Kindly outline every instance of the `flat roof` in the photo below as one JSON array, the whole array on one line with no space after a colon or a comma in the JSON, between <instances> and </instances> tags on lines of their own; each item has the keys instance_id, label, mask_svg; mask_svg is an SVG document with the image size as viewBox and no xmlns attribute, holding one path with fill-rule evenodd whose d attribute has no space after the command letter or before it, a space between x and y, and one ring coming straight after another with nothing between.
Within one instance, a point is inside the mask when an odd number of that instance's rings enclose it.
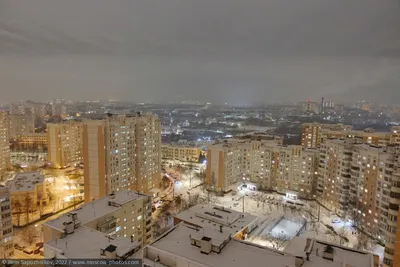
<instances>
[{"instance_id":1,"label":"flat roof","mask_svg":"<svg viewBox=\"0 0 400 267\"><path fill-rule=\"evenodd\" d=\"M231 238L219 254L212 252L209 254L200 253L200 248L192 245L190 236L198 233L193 226L191 227L183 223L181 223L146 248L149 249L155 248L154 249L174 254L177 257L184 258L194 263L198 266L223 267L242 267L246 266L259 267L264 267L268 264L268 267L282 267L286 266L295 267L295 257L288 254L264 247L234 239Z\"/></svg>"},{"instance_id":2,"label":"flat roof","mask_svg":"<svg viewBox=\"0 0 400 267\"><path fill-rule=\"evenodd\" d=\"M16 192L30 191L34 189L36 185L44 183L44 176L39 173L41 172L21 172L14 175L13 179L8 181L8 186L10 190L11 193Z\"/></svg>"},{"instance_id":3,"label":"flat roof","mask_svg":"<svg viewBox=\"0 0 400 267\"><path fill-rule=\"evenodd\" d=\"M146 198L150 196L126 190L121 190L114 194L114 198L107 196L82 205L81 207L73 211L72 212L77 213L77 219L84 225L92 221L107 215L108 214L117 210L121 207L118 206L129 202L137 200L141 198ZM43 224L59 231L64 231L64 222L72 221L69 215L71 212L69 212L55 219ZM109 205L110 200L118 205Z\"/></svg>"},{"instance_id":4,"label":"flat roof","mask_svg":"<svg viewBox=\"0 0 400 267\"><path fill-rule=\"evenodd\" d=\"M313 243L309 261L305 261L304 265L301 267L318 267L322 266L333 267L341 267L345 266L360 267L374 267L374 261L373 254L368 252L357 250L342 246L337 245L327 242L311 239L309 240ZM284 251L293 255L305 257L306 256L305 249L306 251L307 238L301 237L294 237L290 242ZM331 246L334 252L333 261L329 260L323 258L323 252L327 246ZM318 249L318 255L316 254Z\"/></svg>"},{"instance_id":5,"label":"flat roof","mask_svg":"<svg viewBox=\"0 0 400 267\"><path fill-rule=\"evenodd\" d=\"M61 253L68 258L75 258L79 259L86 258L100 258L100 253L101 249L106 249L111 252L115 250L118 256L122 256L136 249L140 244L136 241L131 242L130 239L122 237L110 237L106 234L84 226L80 226L75 232L60 239L53 240L45 244L45 247L48 247Z\"/></svg>"},{"instance_id":6,"label":"flat roof","mask_svg":"<svg viewBox=\"0 0 400 267\"><path fill-rule=\"evenodd\" d=\"M222 225L224 230L232 233L236 233L240 231L247 226L258 219L258 217L247 213L243 213L239 212L219 206L214 205L210 204L198 204L176 215L175 214L175 218L189 223L195 225L202 227L208 226L217 228L219 231L219 226Z\"/></svg>"}]
</instances>

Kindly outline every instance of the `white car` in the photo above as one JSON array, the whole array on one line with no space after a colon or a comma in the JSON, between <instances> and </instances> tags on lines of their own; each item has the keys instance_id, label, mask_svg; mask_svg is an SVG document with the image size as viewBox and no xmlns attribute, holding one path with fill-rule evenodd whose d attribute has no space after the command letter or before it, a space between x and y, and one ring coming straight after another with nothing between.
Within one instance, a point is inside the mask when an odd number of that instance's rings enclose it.
<instances>
[{"instance_id":1,"label":"white car","mask_svg":"<svg viewBox=\"0 0 400 267\"><path fill-rule=\"evenodd\" d=\"M341 220L339 219L332 219L332 221L330 222L335 223L340 223Z\"/></svg>"}]
</instances>

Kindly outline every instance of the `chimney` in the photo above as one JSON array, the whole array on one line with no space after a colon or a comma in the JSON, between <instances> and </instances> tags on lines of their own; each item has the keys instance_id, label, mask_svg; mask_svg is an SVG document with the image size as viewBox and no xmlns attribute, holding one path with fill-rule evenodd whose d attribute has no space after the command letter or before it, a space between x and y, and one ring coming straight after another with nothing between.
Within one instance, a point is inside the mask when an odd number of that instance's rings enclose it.
<instances>
[{"instance_id":1,"label":"chimney","mask_svg":"<svg viewBox=\"0 0 400 267\"><path fill-rule=\"evenodd\" d=\"M223 230L223 226L221 225L219 226L220 230L220 233L223 233L222 228Z\"/></svg>"},{"instance_id":2,"label":"chimney","mask_svg":"<svg viewBox=\"0 0 400 267\"><path fill-rule=\"evenodd\" d=\"M134 241L133 235L129 238L131 239L131 243L135 242Z\"/></svg>"}]
</instances>

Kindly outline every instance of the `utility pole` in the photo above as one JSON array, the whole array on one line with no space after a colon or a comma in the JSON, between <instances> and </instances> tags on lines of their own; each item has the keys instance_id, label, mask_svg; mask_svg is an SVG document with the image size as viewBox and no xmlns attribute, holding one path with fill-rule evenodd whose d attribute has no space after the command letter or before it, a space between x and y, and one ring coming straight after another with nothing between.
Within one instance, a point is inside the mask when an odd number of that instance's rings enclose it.
<instances>
[{"instance_id":1,"label":"utility pole","mask_svg":"<svg viewBox=\"0 0 400 267\"><path fill-rule=\"evenodd\" d=\"M320 207L321 207L319 203L318 204L318 223L320 220Z\"/></svg>"},{"instance_id":2,"label":"utility pole","mask_svg":"<svg viewBox=\"0 0 400 267\"><path fill-rule=\"evenodd\" d=\"M245 198L244 194L242 198L243 202L243 206L242 209L243 215L245 212Z\"/></svg>"}]
</instances>

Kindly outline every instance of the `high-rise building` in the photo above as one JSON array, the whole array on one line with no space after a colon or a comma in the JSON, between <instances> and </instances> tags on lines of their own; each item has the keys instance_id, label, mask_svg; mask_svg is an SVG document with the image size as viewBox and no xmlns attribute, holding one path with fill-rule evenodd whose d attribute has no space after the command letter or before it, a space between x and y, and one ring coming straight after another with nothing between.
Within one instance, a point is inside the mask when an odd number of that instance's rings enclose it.
<instances>
[{"instance_id":1,"label":"high-rise building","mask_svg":"<svg viewBox=\"0 0 400 267\"><path fill-rule=\"evenodd\" d=\"M78 121L69 121L62 123L47 123L48 160L52 163L53 167L60 168L74 163L78 163L82 161L83 153L83 126L82 122Z\"/></svg>"},{"instance_id":2,"label":"high-rise building","mask_svg":"<svg viewBox=\"0 0 400 267\"><path fill-rule=\"evenodd\" d=\"M283 193L291 193L297 192L300 196L310 198L314 197L315 182L318 166L318 151L313 149L305 149L300 146L283 146L279 144L279 140L242 140L235 139L215 143L207 148L207 162L206 181L211 189L221 193L229 191L234 184L242 182L250 189L269 189L276 190Z\"/></svg>"},{"instance_id":3,"label":"high-rise building","mask_svg":"<svg viewBox=\"0 0 400 267\"><path fill-rule=\"evenodd\" d=\"M85 121L83 131L83 148L85 187L85 202L102 197L107 194L123 189L131 189L146 193L152 189L159 187L161 176L161 134L160 123L158 117L151 115L146 115L138 114L134 116L126 115L108 115L105 119Z\"/></svg>"},{"instance_id":4,"label":"high-rise building","mask_svg":"<svg viewBox=\"0 0 400 267\"><path fill-rule=\"evenodd\" d=\"M8 129L9 121L8 114L4 112L0 112L0 176L2 176L9 166L10 164L10 155L9 138L8 133L9 135L9 127Z\"/></svg>"},{"instance_id":5,"label":"high-rise building","mask_svg":"<svg viewBox=\"0 0 400 267\"><path fill-rule=\"evenodd\" d=\"M352 223L385 243L385 255L384 266L398 266L400 254L396 254L400 237L397 218L399 214L400 194L400 177L398 173L400 149L399 145L390 145L382 147L362 143L353 138L342 140L325 140L321 146L319 174L317 192L319 201L339 215L352 221Z\"/></svg>"},{"instance_id":6,"label":"high-rise building","mask_svg":"<svg viewBox=\"0 0 400 267\"><path fill-rule=\"evenodd\" d=\"M0 258L3 259L9 258L13 256L14 249L13 244L13 229L11 212L10 197L9 191L7 187L0 185L0 208L1 206L0 213Z\"/></svg>"},{"instance_id":7,"label":"high-rise building","mask_svg":"<svg viewBox=\"0 0 400 267\"><path fill-rule=\"evenodd\" d=\"M44 249L44 258L80 259L85 258L102 258L105 248L111 245L115 247L110 253L115 255L109 259L117 259L122 260L129 256L152 241L153 230L152 215L152 199L150 196L126 190L121 190L113 194L109 195L84 204L78 209L62 215L56 219L43 223L43 235L45 244Z\"/></svg>"},{"instance_id":8,"label":"high-rise building","mask_svg":"<svg viewBox=\"0 0 400 267\"><path fill-rule=\"evenodd\" d=\"M9 138L16 138L20 135L26 134L30 134L35 132L35 119L33 114L18 115L16 114L10 114L9 117Z\"/></svg>"}]
</instances>

